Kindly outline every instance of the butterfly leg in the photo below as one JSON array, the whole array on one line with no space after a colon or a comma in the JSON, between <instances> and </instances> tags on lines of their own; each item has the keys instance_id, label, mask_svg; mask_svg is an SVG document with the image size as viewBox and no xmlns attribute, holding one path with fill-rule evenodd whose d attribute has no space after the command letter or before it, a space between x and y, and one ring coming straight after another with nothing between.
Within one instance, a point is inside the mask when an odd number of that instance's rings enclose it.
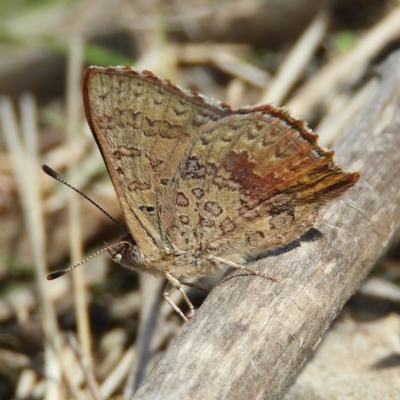
<instances>
[{"instance_id":1,"label":"butterfly leg","mask_svg":"<svg viewBox=\"0 0 400 400\"><path fill-rule=\"evenodd\" d=\"M251 275L256 275L261 276L270 280L277 283L277 279L273 276L264 274L249 267L244 266L217 256L216 256L211 255L207 258L216 265L223 265L247 272Z\"/></svg>"},{"instance_id":2,"label":"butterfly leg","mask_svg":"<svg viewBox=\"0 0 400 400\"><path fill-rule=\"evenodd\" d=\"M168 281L168 283L165 289L163 294L165 299L178 314L187 322L191 319L194 314L194 307L187 296L182 287L182 285L179 280L172 276L169 272L164 273L164 274ZM174 287L179 290L184 300L188 306L190 311L188 317L186 317L176 304L169 298L169 292L172 287Z\"/></svg>"}]
</instances>

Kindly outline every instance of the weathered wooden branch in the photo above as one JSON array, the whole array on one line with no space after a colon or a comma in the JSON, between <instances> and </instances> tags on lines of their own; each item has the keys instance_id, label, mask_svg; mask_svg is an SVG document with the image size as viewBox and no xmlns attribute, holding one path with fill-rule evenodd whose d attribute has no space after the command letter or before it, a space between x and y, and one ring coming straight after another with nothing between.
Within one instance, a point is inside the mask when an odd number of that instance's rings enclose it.
<instances>
[{"instance_id":1,"label":"weathered wooden branch","mask_svg":"<svg viewBox=\"0 0 400 400\"><path fill-rule=\"evenodd\" d=\"M237 276L224 281L216 287L133 398L138 399L277 399L281 397L306 358L316 347L321 337L347 300L354 292L380 255L384 252L400 223L400 181L399 177L400 119L400 52L390 57L379 71L380 89L378 94L336 144L337 159L346 169L361 171L361 181L344 196L328 205L321 213L321 222L317 228L323 234L314 241L301 240L298 246L284 252L276 252L256 262L253 267L279 278L276 284L257 276Z\"/></svg>"}]
</instances>

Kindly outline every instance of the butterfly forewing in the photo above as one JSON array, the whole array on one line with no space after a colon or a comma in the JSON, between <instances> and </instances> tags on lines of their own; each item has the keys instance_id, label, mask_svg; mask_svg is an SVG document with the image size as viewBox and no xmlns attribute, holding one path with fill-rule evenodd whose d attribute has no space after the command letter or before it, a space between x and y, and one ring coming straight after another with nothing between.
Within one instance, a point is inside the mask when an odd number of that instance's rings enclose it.
<instances>
[{"instance_id":1,"label":"butterfly forewing","mask_svg":"<svg viewBox=\"0 0 400 400\"><path fill-rule=\"evenodd\" d=\"M140 73L130 68L107 68L91 67L86 70L84 82L84 102L87 119L103 156L123 211L129 230L143 253L155 259L166 246L164 229L160 224L159 207L165 192L171 183L187 145L191 138L198 133L199 127L210 121L219 119L232 112L230 108L222 103L206 101L202 96L181 90L168 82L157 78L149 72ZM164 204L164 213L174 212Z\"/></svg>"}]
</instances>

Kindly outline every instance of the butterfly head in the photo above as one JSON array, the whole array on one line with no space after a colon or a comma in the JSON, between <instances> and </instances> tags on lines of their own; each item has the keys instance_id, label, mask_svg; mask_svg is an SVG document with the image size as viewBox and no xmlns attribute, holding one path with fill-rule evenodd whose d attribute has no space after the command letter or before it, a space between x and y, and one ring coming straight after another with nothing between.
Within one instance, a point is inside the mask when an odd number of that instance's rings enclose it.
<instances>
[{"instance_id":1,"label":"butterfly head","mask_svg":"<svg viewBox=\"0 0 400 400\"><path fill-rule=\"evenodd\" d=\"M144 265L144 259L143 254L130 235L121 240L121 246L119 247L109 249L108 251L113 261L129 269L140 270Z\"/></svg>"}]
</instances>

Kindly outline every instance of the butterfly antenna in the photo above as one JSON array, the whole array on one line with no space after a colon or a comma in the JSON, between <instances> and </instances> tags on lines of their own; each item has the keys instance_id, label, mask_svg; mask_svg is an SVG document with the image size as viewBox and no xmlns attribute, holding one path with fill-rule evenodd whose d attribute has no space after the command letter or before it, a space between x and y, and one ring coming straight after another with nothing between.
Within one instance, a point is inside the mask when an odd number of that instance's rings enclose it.
<instances>
[{"instance_id":1,"label":"butterfly antenna","mask_svg":"<svg viewBox=\"0 0 400 400\"><path fill-rule=\"evenodd\" d=\"M46 165L42 165L42 169L46 174L67 186L82 196L96 207L101 211L111 220L125 233L129 236L129 232L114 218L95 202L82 192L74 187L61 177L58 173L48 166ZM71 269L75 268L75 266L74 265ZM83 261L86 262L87 260Z\"/></svg>"},{"instance_id":2,"label":"butterfly antenna","mask_svg":"<svg viewBox=\"0 0 400 400\"><path fill-rule=\"evenodd\" d=\"M79 266L83 264L102 253L111 249L115 247L123 245L129 243L125 241L120 241L118 242L113 244L105 247L76 264L63 270L55 271L47 275L47 280L53 280L58 278L69 272Z\"/></svg>"}]
</instances>

